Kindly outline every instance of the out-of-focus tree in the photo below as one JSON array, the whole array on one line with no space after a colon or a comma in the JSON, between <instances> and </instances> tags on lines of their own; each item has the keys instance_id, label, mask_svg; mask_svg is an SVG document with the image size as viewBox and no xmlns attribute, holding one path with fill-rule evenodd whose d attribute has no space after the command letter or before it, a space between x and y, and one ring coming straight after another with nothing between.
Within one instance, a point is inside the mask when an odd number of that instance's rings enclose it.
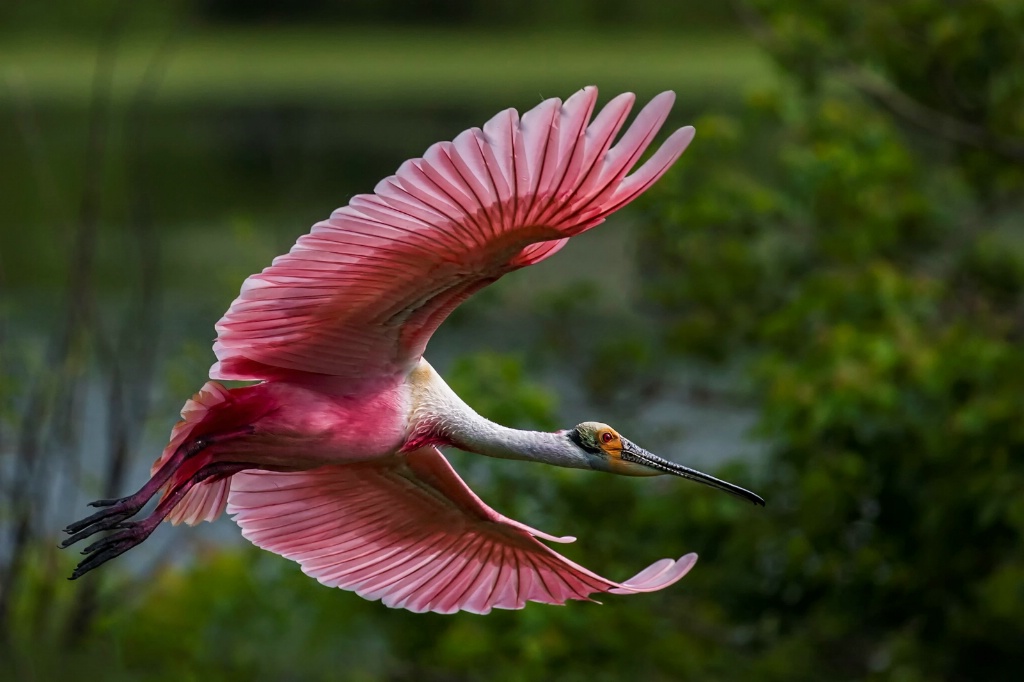
<instances>
[{"instance_id":1,"label":"out-of-focus tree","mask_svg":"<svg viewBox=\"0 0 1024 682\"><path fill-rule=\"evenodd\" d=\"M645 236L652 283L675 350L712 361L743 362L757 379L763 408L762 430L773 446L762 480L770 505L757 522L729 528L717 541L723 550L705 595L723 605L729 622L750 624L739 666L762 679L1014 679L1024 660L1024 436L1018 399L1024 392L1024 219L1024 117L1024 12L1017 3L979 2L826 3L786 1L748 5L743 12L791 80L784 90L754 95L745 117L710 117L697 125L700 143L650 205L655 220Z\"/></svg>"},{"instance_id":2,"label":"out-of-focus tree","mask_svg":"<svg viewBox=\"0 0 1024 682\"><path fill-rule=\"evenodd\" d=\"M144 184L151 168L139 154L127 153L122 161L138 184L126 183L127 223L123 236L124 278L135 287L104 311L98 296L96 257L100 242L100 227L108 211L104 189L108 164L114 55L121 25L117 15L105 26L97 58L87 133L83 141L84 173L76 195L78 210L69 224L54 229L66 279L60 291L56 328L49 338L11 341L0 336L0 383L17 388L17 393L0 390L0 576L0 653L6 657L30 641L74 641L88 632L97 604L95 584L71 593L62 588L62 568L51 525L75 495L85 476L78 465L90 400L102 394L106 409L101 432L108 453L98 482L105 494L112 495L122 488L131 450L139 438L148 411L160 317L159 244ZM43 205L64 198L46 193L54 188L54 173L38 136L37 118L30 99L8 83L15 100L15 118L33 166ZM138 140L145 136L145 116L168 54L163 49L154 57L128 108L128 134ZM0 308L14 307L14 297L0 299ZM90 373L94 367L101 371L99 379Z\"/></svg>"}]
</instances>

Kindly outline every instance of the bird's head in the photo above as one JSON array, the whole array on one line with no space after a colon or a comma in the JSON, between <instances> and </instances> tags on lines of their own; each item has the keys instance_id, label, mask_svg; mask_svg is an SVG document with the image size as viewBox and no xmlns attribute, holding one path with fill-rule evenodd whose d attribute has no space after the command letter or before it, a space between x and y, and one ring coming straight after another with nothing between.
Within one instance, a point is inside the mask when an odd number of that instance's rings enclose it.
<instances>
[{"instance_id":1,"label":"bird's head","mask_svg":"<svg viewBox=\"0 0 1024 682\"><path fill-rule=\"evenodd\" d=\"M682 465L664 459L649 452L622 436L610 426L597 422L584 422L566 432L568 439L585 453L593 469L629 476L643 476L674 475L705 484L763 506L765 501L759 496L740 487Z\"/></svg>"}]
</instances>

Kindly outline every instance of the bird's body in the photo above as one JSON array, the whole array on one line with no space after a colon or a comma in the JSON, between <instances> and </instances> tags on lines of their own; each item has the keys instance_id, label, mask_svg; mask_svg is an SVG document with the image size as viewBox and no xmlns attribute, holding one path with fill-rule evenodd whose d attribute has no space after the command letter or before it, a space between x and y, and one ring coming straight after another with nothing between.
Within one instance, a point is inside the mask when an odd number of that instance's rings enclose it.
<instances>
[{"instance_id":1,"label":"bird's body","mask_svg":"<svg viewBox=\"0 0 1024 682\"><path fill-rule=\"evenodd\" d=\"M285 468L302 469L323 465L371 460L395 454L406 444L413 407L413 387L408 381L375 387L375 391L349 395L325 382L321 384L305 384L272 380L230 392L231 402L241 402L238 408L220 406L220 410L242 409L246 414L259 415L249 423L254 432L208 448L219 459L245 461L254 450L259 450L261 462Z\"/></svg>"},{"instance_id":2,"label":"bird's body","mask_svg":"<svg viewBox=\"0 0 1024 682\"><path fill-rule=\"evenodd\" d=\"M553 255L569 238L597 224L652 184L687 147L693 128L677 130L641 168L627 176L667 115L673 96L665 92L649 104L615 146L610 146L632 105L632 94L616 97L591 121L597 90L588 87L565 102L546 100L521 118L512 109L405 164L370 195L359 195L299 240L290 252L250 279L217 327L215 380L253 380L259 383L232 389L212 380L187 403L149 482L133 496L94 503L104 509L70 526L65 546L104 530L117 531L89 547L75 578L142 542L163 519L191 524L216 519L226 508L252 543L300 562L304 571L326 584L350 589L391 606L443 612L521 607L528 601L559 603L601 592L631 593L658 590L681 578L697 557L658 561L625 583L611 582L571 562L536 540L565 541L507 518L485 505L460 479L437 448L451 446L482 455L638 476L668 473L694 479L762 504L752 493L649 454L602 423L585 422L572 429L550 433L511 429L486 420L460 399L422 356L430 335L459 302L505 274ZM163 497L152 516L137 522L127 521L158 491Z\"/></svg>"}]
</instances>

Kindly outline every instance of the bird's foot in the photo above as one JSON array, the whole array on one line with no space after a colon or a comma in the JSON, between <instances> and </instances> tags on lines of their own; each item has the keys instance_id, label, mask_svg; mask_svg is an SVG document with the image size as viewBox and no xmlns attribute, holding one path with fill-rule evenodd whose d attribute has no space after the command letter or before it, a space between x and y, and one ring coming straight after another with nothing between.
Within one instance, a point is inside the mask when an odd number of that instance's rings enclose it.
<instances>
[{"instance_id":1,"label":"bird's foot","mask_svg":"<svg viewBox=\"0 0 1024 682\"><path fill-rule=\"evenodd\" d=\"M121 498L99 499L88 504L101 510L69 525L64 530L73 536L60 543L63 548L101 531L110 529L120 522L138 513L154 494L162 488L181 465L220 440L250 434L253 430L250 425L221 435L197 438L180 446L155 475L135 494Z\"/></svg>"},{"instance_id":2,"label":"bird's foot","mask_svg":"<svg viewBox=\"0 0 1024 682\"><path fill-rule=\"evenodd\" d=\"M86 557L77 565L69 579L74 580L141 543L148 538L158 524L160 519L153 522L154 516L138 522L126 522L111 526L116 532L86 547L82 552Z\"/></svg>"},{"instance_id":3,"label":"bird's foot","mask_svg":"<svg viewBox=\"0 0 1024 682\"><path fill-rule=\"evenodd\" d=\"M146 502L138 494L123 498L108 500L99 500L89 505L96 507L102 507L101 510L69 525L63 530L71 535L59 544L61 548L65 548L96 533L115 528L122 522L139 512Z\"/></svg>"}]
</instances>

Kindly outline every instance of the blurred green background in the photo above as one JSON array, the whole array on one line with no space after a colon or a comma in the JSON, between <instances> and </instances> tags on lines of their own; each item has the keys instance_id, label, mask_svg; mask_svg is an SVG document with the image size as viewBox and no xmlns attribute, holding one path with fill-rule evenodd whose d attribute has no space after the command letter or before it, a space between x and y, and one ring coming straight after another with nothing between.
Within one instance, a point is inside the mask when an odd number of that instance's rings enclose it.
<instances>
[{"instance_id":1,"label":"blurred green background","mask_svg":"<svg viewBox=\"0 0 1024 682\"><path fill-rule=\"evenodd\" d=\"M5 206L0 223L0 678L135 680L1017 680L1024 664L1024 5L1017 0L663 2L656 0L487 1L189 0L145 4L107 0L8 1L0 6L0 178ZM60 528L83 512L86 499L125 494L141 485L183 402L206 379L214 324L248 274L265 266L316 221L429 146L512 106L523 112L547 96L566 97L587 83L600 86L603 102L622 90L679 94L669 125L696 124L698 137L674 170L634 206L539 266L506 278L459 309L432 342L427 354L461 395L485 415L513 426L555 429L587 419L605 420L654 451L752 488L769 500L765 510L681 481L623 479L452 454L457 467L482 497L502 512L551 532L580 536L567 555L620 580L656 558L697 550L702 560L684 581L661 593L479 616L414 615L322 587L289 562L246 545L228 519L196 529L163 527L142 547L76 584L64 581L77 557L56 550Z\"/></svg>"}]
</instances>

